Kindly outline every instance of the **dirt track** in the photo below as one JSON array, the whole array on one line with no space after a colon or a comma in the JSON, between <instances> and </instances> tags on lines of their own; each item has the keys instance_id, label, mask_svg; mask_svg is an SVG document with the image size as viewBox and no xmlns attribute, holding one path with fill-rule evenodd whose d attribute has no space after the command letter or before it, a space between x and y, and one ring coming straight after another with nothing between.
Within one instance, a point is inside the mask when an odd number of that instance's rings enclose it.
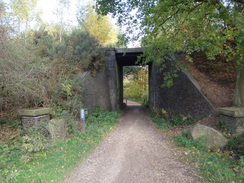
<instances>
[{"instance_id":1,"label":"dirt track","mask_svg":"<svg viewBox=\"0 0 244 183\"><path fill-rule=\"evenodd\" d=\"M174 154L172 149L167 144L167 140L157 131L147 115L143 107L137 105L128 107L117 127L110 136L103 141L95 150L92 155L83 162L80 165L64 182L69 183L73 182L76 183L150 183L176 183L197 182L197 179L191 173L177 158Z\"/></svg>"}]
</instances>

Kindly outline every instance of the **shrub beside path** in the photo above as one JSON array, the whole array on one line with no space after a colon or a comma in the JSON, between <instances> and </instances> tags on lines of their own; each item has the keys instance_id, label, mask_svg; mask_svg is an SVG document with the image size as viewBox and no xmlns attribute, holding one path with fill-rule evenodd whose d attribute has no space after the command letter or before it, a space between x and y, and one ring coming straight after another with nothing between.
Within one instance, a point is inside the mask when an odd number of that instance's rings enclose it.
<instances>
[{"instance_id":1,"label":"shrub beside path","mask_svg":"<svg viewBox=\"0 0 244 183\"><path fill-rule=\"evenodd\" d=\"M62 182L67 183L78 183L82 182L87 183L180 183L196 183L197 179L194 175L191 170L178 160L177 156L175 156L173 150L167 144L167 139L157 131L154 125L149 118L144 107L139 105L134 105L127 108L124 113L119 124L109 137L108 137L94 150L93 154L80 164L78 168L65 180Z\"/></svg>"}]
</instances>

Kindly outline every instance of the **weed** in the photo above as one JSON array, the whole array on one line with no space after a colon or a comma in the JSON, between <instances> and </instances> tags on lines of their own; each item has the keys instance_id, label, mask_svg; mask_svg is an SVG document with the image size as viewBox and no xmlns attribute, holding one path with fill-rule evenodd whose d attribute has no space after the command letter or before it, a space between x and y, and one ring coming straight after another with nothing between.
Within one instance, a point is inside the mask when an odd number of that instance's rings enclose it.
<instances>
[{"instance_id":1,"label":"weed","mask_svg":"<svg viewBox=\"0 0 244 183\"><path fill-rule=\"evenodd\" d=\"M157 113L156 114L151 111L148 112L150 117L152 120L152 121L156 123L158 128L168 128L181 125L190 125L194 123L195 122L190 115L181 115L183 114L177 115L168 115L168 113L164 110L160 111L155 109L153 110Z\"/></svg>"},{"instance_id":2,"label":"weed","mask_svg":"<svg viewBox=\"0 0 244 183\"><path fill-rule=\"evenodd\" d=\"M224 120L219 120L218 123L218 125L221 129L226 130L226 124Z\"/></svg>"},{"instance_id":3,"label":"weed","mask_svg":"<svg viewBox=\"0 0 244 183\"><path fill-rule=\"evenodd\" d=\"M207 150L204 144L205 140L205 138L204 137L199 139L198 141L194 141L191 136L189 132L190 131L183 131L182 134L182 136L175 136L174 139L175 143L179 146L182 146L190 149L194 149L196 148L200 150L205 151Z\"/></svg>"},{"instance_id":4,"label":"weed","mask_svg":"<svg viewBox=\"0 0 244 183\"><path fill-rule=\"evenodd\" d=\"M24 182L54 182L62 180L66 174L73 170L74 167L92 151L95 147L108 133L114 126L117 123L119 115L117 112L108 112L97 109L96 117L90 115L86 122L86 134L79 132L70 134L69 138L62 141L56 141L47 144L44 137L39 134L30 135L17 138L14 140L6 142L0 145L0 182L9 182L13 183Z\"/></svg>"},{"instance_id":5,"label":"weed","mask_svg":"<svg viewBox=\"0 0 244 183\"><path fill-rule=\"evenodd\" d=\"M0 124L4 124L8 122L10 120L6 118L0 118Z\"/></svg>"},{"instance_id":6,"label":"weed","mask_svg":"<svg viewBox=\"0 0 244 183\"><path fill-rule=\"evenodd\" d=\"M244 179L244 164L243 149L244 140L243 136L235 137L237 136L231 136L225 129L225 125L223 121L219 121L219 125L224 131L225 136L229 139L229 142L225 149L212 151L207 149L204 144L206 138L201 138L197 141L193 140L189 132L190 131L183 131L182 134L174 137L174 141L177 146L183 147L182 150L185 158L193 165L199 170L199 174L204 178L206 182L223 183L227 183L231 182L236 183L242 183ZM165 129L180 125L189 125L195 123L190 116L178 115L170 115L168 116L166 111L162 110L162 111L154 109L156 114L150 111L149 110L149 114L152 120L156 123L158 128Z\"/></svg>"},{"instance_id":7,"label":"weed","mask_svg":"<svg viewBox=\"0 0 244 183\"><path fill-rule=\"evenodd\" d=\"M233 152L236 156L240 158L240 157L244 156L244 135L240 135L242 136L229 136L228 139L228 143L225 149L229 151L233 151Z\"/></svg>"},{"instance_id":8,"label":"weed","mask_svg":"<svg viewBox=\"0 0 244 183\"><path fill-rule=\"evenodd\" d=\"M199 141L195 142L190 136L188 133L184 132L181 136L175 136L174 139L175 143L179 146L182 146L190 150L185 154L188 161L194 163L194 164L199 170L200 175L205 178L206 182L214 182L219 183L226 182L236 182L241 183L244 177L243 172L243 157L240 158L240 161L238 161L231 156L233 152L229 151L224 151L218 150L210 151L212 150L207 150L204 145L204 138Z\"/></svg>"},{"instance_id":9,"label":"weed","mask_svg":"<svg viewBox=\"0 0 244 183\"><path fill-rule=\"evenodd\" d=\"M26 135L22 137L23 142L22 146L26 151L31 152L36 152L46 149L47 139L48 138L41 133L37 131L36 132L29 135Z\"/></svg>"},{"instance_id":10,"label":"weed","mask_svg":"<svg viewBox=\"0 0 244 183\"><path fill-rule=\"evenodd\" d=\"M171 115L168 121L174 126L185 125L190 125L195 123L195 122L190 115L184 115L181 114L177 115Z\"/></svg>"}]
</instances>

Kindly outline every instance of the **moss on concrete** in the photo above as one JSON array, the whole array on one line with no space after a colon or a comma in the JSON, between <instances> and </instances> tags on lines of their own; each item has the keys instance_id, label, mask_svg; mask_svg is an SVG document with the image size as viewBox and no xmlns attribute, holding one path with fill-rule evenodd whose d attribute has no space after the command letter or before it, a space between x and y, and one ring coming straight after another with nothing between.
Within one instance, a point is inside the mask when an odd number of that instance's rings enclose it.
<instances>
[{"instance_id":1,"label":"moss on concrete","mask_svg":"<svg viewBox=\"0 0 244 183\"><path fill-rule=\"evenodd\" d=\"M46 114L50 114L52 111L52 109L50 108L24 108L26 109L22 109L18 110L18 114L21 116L38 116Z\"/></svg>"}]
</instances>

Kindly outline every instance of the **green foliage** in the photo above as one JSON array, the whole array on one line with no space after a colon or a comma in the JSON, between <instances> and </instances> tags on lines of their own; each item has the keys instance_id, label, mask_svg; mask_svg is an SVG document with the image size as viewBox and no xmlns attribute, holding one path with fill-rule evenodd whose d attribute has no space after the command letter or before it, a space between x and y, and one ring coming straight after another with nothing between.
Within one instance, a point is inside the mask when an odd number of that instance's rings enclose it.
<instances>
[{"instance_id":1,"label":"green foliage","mask_svg":"<svg viewBox=\"0 0 244 183\"><path fill-rule=\"evenodd\" d=\"M168 128L183 125L190 125L195 123L195 122L190 115L181 115L183 114L177 115L168 115L166 111L162 109L162 111L161 111L154 109L154 113L153 111L149 111L150 118L156 123L159 128Z\"/></svg>"},{"instance_id":2,"label":"green foliage","mask_svg":"<svg viewBox=\"0 0 244 183\"><path fill-rule=\"evenodd\" d=\"M196 148L202 151L207 151L207 149L204 144L205 139L204 137L200 138L197 142L193 140L189 132L190 131L183 131L181 136L175 136L174 139L175 143L179 146L182 146L187 148L192 149Z\"/></svg>"},{"instance_id":3,"label":"green foliage","mask_svg":"<svg viewBox=\"0 0 244 183\"><path fill-rule=\"evenodd\" d=\"M177 115L171 115L169 119L168 118L168 122L174 126L185 125L190 125L195 123L195 122L190 115L184 115L181 114Z\"/></svg>"},{"instance_id":4,"label":"green foliage","mask_svg":"<svg viewBox=\"0 0 244 183\"><path fill-rule=\"evenodd\" d=\"M138 75L140 70L145 69L147 68L143 68L139 66L124 66L123 69L123 75L124 79L131 77L131 78L138 79Z\"/></svg>"},{"instance_id":5,"label":"green foliage","mask_svg":"<svg viewBox=\"0 0 244 183\"><path fill-rule=\"evenodd\" d=\"M120 48L120 47L125 48L128 43L129 40L128 39L125 34L124 34L120 32L119 32L117 37L117 41L115 45L115 47Z\"/></svg>"},{"instance_id":6,"label":"green foliage","mask_svg":"<svg viewBox=\"0 0 244 183\"><path fill-rule=\"evenodd\" d=\"M26 20L27 21L34 17L32 16L36 16L38 15L38 11L36 9L37 4L37 0L12 0L11 3L11 8L13 12L13 13L18 19L22 20Z\"/></svg>"},{"instance_id":7,"label":"green foliage","mask_svg":"<svg viewBox=\"0 0 244 183\"><path fill-rule=\"evenodd\" d=\"M80 11L77 18L82 30L83 30L88 33L99 41L100 44L104 46L113 45L117 42L118 32L118 31L114 26L108 16L102 16L97 14L94 9L92 5L87 5L86 7L80 8ZM124 39L119 39L122 40Z\"/></svg>"},{"instance_id":8,"label":"green foliage","mask_svg":"<svg viewBox=\"0 0 244 183\"><path fill-rule=\"evenodd\" d=\"M86 133L84 134L80 132L74 134L64 141L58 141L51 143L46 142L44 137L39 134L35 134L21 137L11 141L0 144L0 182L53 182L60 181L71 171L78 165L76 164L89 155L95 147L110 131L118 121L119 113L115 112L108 112L97 109L96 115L95 116L91 114L94 118L87 118ZM67 115L67 113L61 115L63 116Z\"/></svg>"},{"instance_id":9,"label":"green foliage","mask_svg":"<svg viewBox=\"0 0 244 183\"><path fill-rule=\"evenodd\" d=\"M188 132L182 132L182 136L175 136L174 139L175 143L179 146L186 148L184 149L185 153L185 158L195 166L199 169L200 175L204 177L205 181L210 182L242 182L244 174L243 173L243 154L237 159L233 157L240 155L240 154L234 154L238 151L233 150L236 148L240 148L242 141L236 142L230 141L228 146L223 150L218 150L212 151L207 149L204 145L204 137L198 141L194 141L190 135L188 130Z\"/></svg>"},{"instance_id":10,"label":"green foliage","mask_svg":"<svg viewBox=\"0 0 244 183\"><path fill-rule=\"evenodd\" d=\"M88 34L87 33L77 29L78 30L73 30L71 34L69 35L65 35L64 38L64 45L58 45L63 47L63 51L61 48L58 52L59 57L65 56L64 57L67 63L76 64L76 67L80 66L85 70L91 70L94 74L95 76L96 71L102 66L106 57L106 49L102 48L100 43L93 37Z\"/></svg>"},{"instance_id":11,"label":"green foliage","mask_svg":"<svg viewBox=\"0 0 244 183\"><path fill-rule=\"evenodd\" d=\"M0 118L0 124L4 124L8 122L10 120L7 118Z\"/></svg>"},{"instance_id":12,"label":"green foliage","mask_svg":"<svg viewBox=\"0 0 244 183\"><path fill-rule=\"evenodd\" d=\"M37 132L30 134L32 135L26 135L22 137L23 141L23 145L22 145L24 149L28 152L37 152L45 149L45 145L46 137L42 134L40 132L36 131Z\"/></svg>"},{"instance_id":13,"label":"green foliage","mask_svg":"<svg viewBox=\"0 0 244 183\"><path fill-rule=\"evenodd\" d=\"M0 83L0 106L0 110L6 111L8 110L15 109L15 107L24 107L42 105L44 98L47 93L41 89L47 87L47 83L45 81L49 76L49 68L42 63L35 55L32 48L27 42L21 38L11 38L4 34L3 39L0 40L1 44L0 45Z\"/></svg>"},{"instance_id":14,"label":"green foliage","mask_svg":"<svg viewBox=\"0 0 244 183\"><path fill-rule=\"evenodd\" d=\"M218 121L218 125L222 130L226 130L226 124L224 120L220 120Z\"/></svg>"},{"instance_id":15,"label":"green foliage","mask_svg":"<svg viewBox=\"0 0 244 183\"><path fill-rule=\"evenodd\" d=\"M231 0L226 1L204 0L206 1L198 0L175 1L171 0L137 0L133 1L129 0L124 1L118 0L99 0L97 3L98 12L104 15L110 13L117 17L119 23L128 27L128 32L136 34L136 39L141 36L142 38L142 45L146 48L144 54L146 62L153 61L160 62L165 66L164 61L168 58L163 57L169 52L184 51L190 55L194 51L201 51L205 53L209 59L214 59L219 55L226 57L227 60L235 60L239 65L243 64L243 35L244 37L243 24L244 20L243 11L244 4L243 1ZM174 75L173 73L166 75L166 80L171 80ZM171 85L170 81L167 85Z\"/></svg>"},{"instance_id":16,"label":"green foliage","mask_svg":"<svg viewBox=\"0 0 244 183\"><path fill-rule=\"evenodd\" d=\"M244 156L244 137L243 135L241 136L230 136L228 139L228 143L226 147L227 150L231 151L238 157Z\"/></svg>"},{"instance_id":17,"label":"green foliage","mask_svg":"<svg viewBox=\"0 0 244 183\"><path fill-rule=\"evenodd\" d=\"M12 38L8 35L8 31L2 25L0 29L4 38L0 40L1 44L0 56L0 89L0 111L16 110L16 108L43 106L52 106L56 109L68 110L72 115L77 116L82 104L82 97L83 85L80 76L85 70L95 75L102 65L106 56L106 50L101 48L101 46L95 38L79 30L75 30L69 34L64 35L61 43L55 35L55 32L47 31L43 28L37 31L28 31L28 38L16 37Z\"/></svg>"},{"instance_id":18,"label":"green foliage","mask_svg":"<svg viewBox=\"0 0 244 183\"><path fill-rule=\"evenodd\" d=\"M228 143L226 147L225 145L225 150L228 151L233 152L235 156L239 158L244 155L244 135L239 135L239 136L231 134L230 133L226 126L226 124L224 120L220 120L218 123L218 125L221 129L224 136L228 139Z\"/></svg>"},{"instance_id":19,"label":"green foliage","mask_svg":"<svg viewBox=\"0 0 244 183\"><path fill-rule=\"evenodd\" d=\"M232 151L213 151L207 150L204 144L204 138L200 139L199 141L195 142L190 135L189 132L183 132L181 136L175 136L174 139L175 143L179 146L184 147L185 154L185 158L195 166L199 169L200 175L204 177L205 181L210 182L242 182L244 174L243 173L243 157L241 157L239 161L232 157Z\"/></svg>"},{"instance_id":20,"label":"green foliage","mask_svg":"<svg viewBox=\"0 0 244 183\"><path fill-rule=\"evenodd\" d=\"M229 143L225 149L212 151L207 149L204 144L205 138L201 138L197 141L193 140L189 132L190 131L183 131L181 135L177 135L172 138L177 146L181 147L182 153L182 158L193 166L198 170L200 176L201 176L205 179L202 181L212 182L216 182L220 183L225 182L236 182L241 183L244 177L243 160L243 136L239 139L235 137L232 137L233 139L229 141ZM151 111L149 111L150 118L156 123L158 128L165 129L180 125L188 125L194 123L190 117L188 120L184 119L188 117L182 115L178 116L168 116L164 110L161 111L154 109L154 113Z\"/></svg>"},{"instance_id":21,"label":"green foliage","mask_svg":"<svg viewBox=\"0 0 244 183\"><path fill-rule=\"evenodd\" d=\"M165 119L154 114L153 112L149 111L149 114L152 121L156 123L158 128L165 129L172 127L172 125L165 120Z\"/></svg>"},{"instance_id":22,"label":"green foliage","mask_svg":"<svg viewBox=\"0 0 244 183\"><path fill-rule=\"evenodd\" d=\"M148 71L147 67L129 66L131 67L125 67L124 76L124 98L135 101L137 101L140 103L146 104L148 99Z\"/></svg>"}]
</instances>

